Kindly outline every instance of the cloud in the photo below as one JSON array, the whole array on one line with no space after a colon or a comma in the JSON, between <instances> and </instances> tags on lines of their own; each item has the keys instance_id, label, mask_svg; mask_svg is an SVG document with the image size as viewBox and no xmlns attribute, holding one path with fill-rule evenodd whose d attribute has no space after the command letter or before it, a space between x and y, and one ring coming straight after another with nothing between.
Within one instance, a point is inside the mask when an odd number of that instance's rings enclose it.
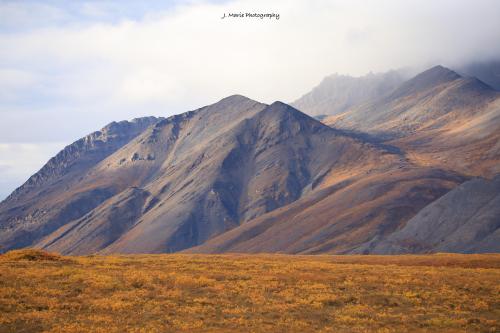
<instances>
[{"instance_id":1,"label":"cloud","mask_svg":"<svg viewBox=\"0 0 500 333\"><path fill-rule=\"evenodd\" d=\"M40 169L47 160L56 155L58 151L64 148L65 144L60 142L50 142L46 143L33 143L29 144L25 143L0 143L0 201L8 195L16 188L24 183L29 177Z\"/></svg>"},{"instance_id":2,"label":"cloud","mask_svg":"<svg viewBox=\"0 0 500 333\"><path fill-rule=\"evenodd\" d=\"M5 69L0 68L0 100L4 101L9 100L14 100L21 96L20 91L25 90L31 88L36 84L37 80L37 76L33 73L29 71L24 70L7 68Z\"/></svg>"},{"instance_id":3,"label":"cloud","mask_svg":"<svg viewBox=\"0 0 500 333\"><path fill-rule=\"evenodd\" d=\"M401 67L423 67L441 63L451 66L473 60L494 58L500 55L500 2L491 0L424 1L408 0L357 1L295 0L285 1L237 0L216 3L200 1L178 2L166 8L155 2L139 8L136 2L78 2L72 5L47 5L40 2L9 2L1 4L3 15L10 17L10 25L25 23L32 16L44 22L27 31L8 30L0 32L0 43L3 47L0 53L0 86L3 90L1 112L47 108L72 110L73 117L93 117L101 127L105 122L147 114L166 115L197 107L236 92L269 103L275 100L291 101L306 92L326 75L337 72L355 75ZM279 12L281 20L219 19L224 12ZM141 14L131 15L129 7Z\"/></svg>"},{"instance_id":4,"label":"cloud","mask_svg":"<svg viewBox=\"0 0 500 333\"><path fill-rule=\"evenodd\" d=\"M6 1L0 3L0 122L0 142L62 141L68 143L113 121L148 115L168 116L212 103L228 95L238 93L268 103L278 100L292 101L311 89L325 76L336 72L356 75L410 66L422 69L438 63L452 67L472 61L500 58L500 2L495 0L441 0L437 1L401 0L360 1L356 0L275 0L194 1L88 1L78 2ZM280 20L242 19L220 19L224 12L279 12Z\"/></svg>"},{"instance_id":5,"label":"cloud","mask_svg":"<svg viewBox=\"0 0 500 333\"><path fill-rule=\"evenodd\" d=\"M0 4L0 31L6 29L27 30L25 29L35 28L55 23L61 23L67 16L64 10L62 9L39 2L2 1Z\"/></svg>"},{"instance_id":6,"label":"cloud","mask_svg":"<svg viewBox=\"0 0 500 333\"><path fill-rule=\"evenodd\" d=\"M404 66L423 66L436 62L455 64L479 57L488 58L498 55L500 50L497 41L500 36L500 4L496 1L362 1L278 1L240 0L221 4L190 2L163 13L133 21L126 16L120 22L94 21L87 25L74 24L38 29L19 34L4 33L0 37L4 50L0 56L3 64L7 64L7 70L26 68L45 78L44 96L70 103L74 99L80 103L99 98L118 107L139 107L158 102L167 108L172 105L195 106L191 101L206 102L237 92L268 102L278 99L291 100L302 94L323 77L333 72L359 74ZM275 11L281 13L280 20L220 20L221 13L230 11ZM113 3L107 2L105 6L95 2L81 4L81 14L107 18Z\"/></svg>"}]
</instances>

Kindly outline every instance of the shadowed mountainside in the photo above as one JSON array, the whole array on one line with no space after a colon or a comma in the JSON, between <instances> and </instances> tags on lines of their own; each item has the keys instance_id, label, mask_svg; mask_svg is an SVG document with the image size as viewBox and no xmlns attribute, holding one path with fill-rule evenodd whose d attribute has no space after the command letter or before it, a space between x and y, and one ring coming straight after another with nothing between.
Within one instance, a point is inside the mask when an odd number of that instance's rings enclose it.
<instances>
[{"instance_id":1,"label":"shadowed mountainside","mask_svg":"<svg viewBox=\"0 0 500 333\"><path fill-rule=\"evenodd\" d=\"M460 176L450 174L434 169L423 169L404 166L399 168L359 175L340 182L336 181L334 174L326 179L323 189L292 204L267 214L217 237L196 248L186 251L197 253L248 252L276 252L309 254L322 253L370 253L370 248L363 247L366 242L374 242L385 237L401 227L422 208L444 194L463 180Z\"/></svg>"},{"instance_id":2,"label":"shadowed mountainside","mask_svg":"<svg viewBox=\"0 0 500 333\"><path fill-rule=\"evenodd\" d=\"M494 252L500 252L500 175L493 180L473 179L462 184L427 206L406 223L405 227L392 234L376 246L372 252L386 254L398 253L433 252L455 252L459 251L469 253Z\"/></svg>"}]
</instances>

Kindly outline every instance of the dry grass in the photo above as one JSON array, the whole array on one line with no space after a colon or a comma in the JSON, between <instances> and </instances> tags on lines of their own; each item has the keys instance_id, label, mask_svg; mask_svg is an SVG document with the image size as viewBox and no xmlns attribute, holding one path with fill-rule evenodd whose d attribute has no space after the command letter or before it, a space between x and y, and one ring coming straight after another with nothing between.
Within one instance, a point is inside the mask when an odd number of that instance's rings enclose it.
<instances>
[{"instance_id":1,"label":"dry grass","mask_svg":"<svg viewBox=\"0 0 500 333\"><path fill-rule=\"evenodd\" d=\"M0 256L0 332L251 332L405 332L409 331L468 332L500 332L500 255L372 256L292 256L270 255L158 255L65 257L29 250L13 252Z\"/></svg>"}]
</instances>

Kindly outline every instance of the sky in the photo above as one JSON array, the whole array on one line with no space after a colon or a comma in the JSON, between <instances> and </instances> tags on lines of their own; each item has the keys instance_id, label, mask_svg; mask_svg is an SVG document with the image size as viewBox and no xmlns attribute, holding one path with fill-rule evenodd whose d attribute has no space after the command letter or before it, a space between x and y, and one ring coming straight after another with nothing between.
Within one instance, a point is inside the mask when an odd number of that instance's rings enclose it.
<instances>
[{"instance_id":1,"label":"sky","mask_svg":"<svg viewBox=\"0 0 500 333\"><path fill-rule=\"evenodd\" d=\"M237 93L268 104L276 100L291 102L315 87L325 76L336 73L356 76L400 68L424 69L439 64L451 67L479 61L500 59L500 1L494 0L280 0L158 1L107 0L97 1L18 1L0 0L0 200L5 197L65 146L115 120L126 120L142 116L167 116L195 109ZM224 13L279 13L279 19L241 18L221 18Z\"/></svg>"}]
</instances>

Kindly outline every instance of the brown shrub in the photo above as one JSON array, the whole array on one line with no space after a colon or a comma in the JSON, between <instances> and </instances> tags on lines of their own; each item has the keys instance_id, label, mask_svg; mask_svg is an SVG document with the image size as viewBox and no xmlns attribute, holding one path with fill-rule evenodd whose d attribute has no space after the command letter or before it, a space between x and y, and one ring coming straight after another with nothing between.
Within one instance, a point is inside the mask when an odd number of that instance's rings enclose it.
<instances>
[{"instance_id":1,"label":"brown shrub","mask_svg":"<svg viewBox=\"0 0 500 333\"><path fill-rule=\"evenodd\" d=\"M72 261L68 258L60 255L56 253L53 253L37 249L27 248L26 249L14 250L5 253L0 255L0 260L7 261L61 261L65 262Z\"/></svg>"}]
</instances>

